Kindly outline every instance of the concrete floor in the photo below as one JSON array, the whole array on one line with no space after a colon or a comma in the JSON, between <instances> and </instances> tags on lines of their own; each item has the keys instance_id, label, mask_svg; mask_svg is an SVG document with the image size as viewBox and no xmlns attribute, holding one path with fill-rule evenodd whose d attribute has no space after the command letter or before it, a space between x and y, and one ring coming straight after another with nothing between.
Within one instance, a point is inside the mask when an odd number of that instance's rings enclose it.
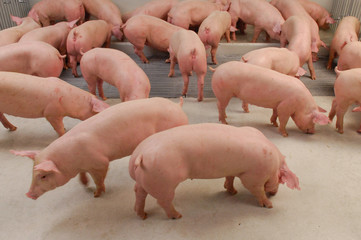
<instances>
[{"instance_id":1,"label":"concrete floor","mask_svg":"<svg viewBox=\"0 0 361 240\"><path fill-rule=\"evenodd\" d=\"M236 188L239 193L232 197L223 190L223 179L211 180L188 180L180 184L176 191L174 206L184 217L178 220L169 220L153 198L148 196L145 209L149 217L144 221L137 217L133 209L135 198L133 190L134 183L128 173L129 156L112 162L105 182L107 192L98 199L93 199L94 183L85 189L76 177L65 185L45 194L35 201L24 196L31 184L33 163L30 159L13 156L8 150L13 149L20 150L43 149L58 137L46 119L25 119L8 116L9 121L18 127L18 131L10 132L0 126L0 159L1 163L0 178L0 239L28 240L51 239L241 239L361 239L360 217L361 213L359 183L361 182L360 135L356 131L360 126L361 114L348 112L345 117L344 134L336 133L334 123L324 126L316 126L316 134L308 135L301 132L290 119L287 125L289 137L285 138L268 122L273 111L250 105L250 113L243 113L239 99L232 99L227 109L228 123L235 126L252 126L262 131L284 154L289 167L299 177L301 191L291 190L282 185L277 195L271 198L274 208L268 209L259 207L255 198L236 180ZM205 122L218 122L218 114L215 98L209 97L200 103L191 95L185 99L183 107L191 124ZM324 80L301 79L311 90L317 103L328 112L331 107L333 82L335 78L333 71L326 71ZM78 120L67 118L64 120L66 128L70 129L77 124ZM316 66L316 74L324 71L325 55ZM106 100L111 105L121 102L115 98ZM156 95L158 90L152 84L152 96ZM178 102L178 97L171 100ZM144 67L151 68L151 64Z\"/></svg>"}]
</instances>

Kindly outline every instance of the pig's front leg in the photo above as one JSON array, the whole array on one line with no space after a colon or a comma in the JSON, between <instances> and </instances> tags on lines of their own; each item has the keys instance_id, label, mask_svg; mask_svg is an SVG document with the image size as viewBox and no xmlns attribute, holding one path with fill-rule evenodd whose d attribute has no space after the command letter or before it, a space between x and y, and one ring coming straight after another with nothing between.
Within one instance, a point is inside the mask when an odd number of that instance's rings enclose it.
<instances>
[{"instance_id":1,"label":"pig's front leg","mask_svg":"<svg viewBox=\"0 0 361 240\"><path fill-rule=\"evenodd\" d=\"M107 99L104 94L103 85L103 80L99 78L97 78L97 83L98 93L101 98L105 101ZM119 89L118 90L119 92Z\"/></svg>"},{"instance_id":2,"label":"pig's front leg","mask_svg":"<svg viewBox=\"0 0 361 240\"><path fill-rule=\"evenodd\" d=\"M232 195L236 194L237 192L237 190L235 190L234 186L233 182L234 184L234 178L236 177L232 176L227 176L225 180L224 187L227 191L229 193Z\"/></svg>"},{"instance_id":3,"label":"pig's front leg","mask_svg":"<svg viewBox=\"0 0 361 240\"><path fill-rule=\"evenodd\" d=\"M230 35L230 30L229 29L225 31L227 32L224 33L224 35L228 44L229 43L231 42Z\"/></svg>"},{"instance_id":4,"label":"pig's front leg","mask_svg":"<svg viewBox=\"0 0 361 240\"><path fill-rule=\"evenodd\" d=\"M218 47L218 45L214 46L212 46L211 51L211 56L213 64L216 64L217 66L218 63L216 59L216 54Z\"/></svg>"},{"instance_id":5,"label":"pig's front leg","mask_svg":"<svg viewBox=\"0 0 361 240\"><path fill-rule=\"evenodd\" d=\"M252 39L252 43L255 43L257 40L262 30L261 28L257 27L255 27L254 30L254 35Z\"/></svg>"},{"instance_id":6,"label":"pig's front leg","mask_svg":"<svg viewBox=\"0 0 361 240\"><path fill-rule=\"evenodd\" d=\"M4 115L4 114L0 112L0 120L3 125L5 128L11 130L9 131L14 131L18 128L16 127L10 123Z\"/></svg>"},{"instance_id":7,"label":"pig's front leg","mask_svg":"<svg viewBox=\"0 0 361 240\"><path fill-rule=\"evenodd\" d=\"M273 109L273 113L270 119L270 123L271 122L273 126L278 127L277 119L278 115L277 113L277 109Z\"/></svg>"},{"instance_id":8,"label":"pig's front leg","mask_svg":"<svg viewBox=\"0 0 361 240\"><path fill-rule=\"evenodd\" d=\"M285 127L286 127L288 121L290 116L291 116L290 110L288 104L286 104L283 102L282 102L278 105L277 110L277 112L279 120L280 125L279 126L279 131L282 135L283 137L287 137L288 135L288 134Z\"/></svg>"},{"instance_id":9,"label":"pig's front leg","mask_svg":"<svg viewBox=\"0 0 361 240\"><path fill-rule=\"evenodd\" d=\"M221 100L219 99L217 100L217 104L219 115L219 121L224 124L228 124L226 120L227 116L225 110L231 98L227 99L223 99Z\"/></svg>"},{"instance_id":10,"label":"pig's front leg","mask_svg":"<svg viewBox=\"0 0 361 240\"><path fill-rule=\"evenodd\" d=\"M242 100L242 109L243 109L245 113L249 113L249 110L248 103Z\"/></svg>"},{"instance_id":11,"label":"pig's front leg","mask_svg":"<svg viewBox=\"0 0 361 240\"><path fill-rule=\"evenodd\" d=\"M203 96L204 80L205 74L201 73L203 74L197 74L197 78L199 79L197 81L198 85L198 101L202 101L203 100Z\"/></svg>"},{"instance_id":12,"label":"pig's front leg","mask_svg":"<svg viewBox=\"0 0 361 240\"><path fill-rule=\"evenodd\" d=\"M56 116L52 115L48 114L50 115L45 115L45 117L49 122L57 133L58 133L59 137L65 134L65 130L63 122L63 116ZM44 114L46 114L45 112Z\"/></svg>"},{"instance_id":13,"label":"pig's front leg","mask_svg":"<svg viewBox=\"0 0 361 240\"><path fill-rule=\"evenodd\" d=\"M335 50L331 45L330 49L328 62L327 67L328 71L329 70L332 68L332 64L335 57Z\"/></svg>"},{"instance_id":14,"label":"pig's front leg","mask_svg":"<svg viewBox=\"0 0 361 240\"><path fill-rule=\"evenodd\" d=\"M142 218L144 221L147 217L147 215L144 211L145 205L145 201L148 194L138 183L136 183L134 189L136 197L136 201L135 204L134 209L138 216Z\"/></svg>"},{"instance_id":15,"label":"pig's front leg","mask_svg":"<svg viewBox=\"0 0 361 240\"><path fill-rule=\"evenodd\" d=\"M336 99L333 99L332 104L331 111L330 109L329 115L328 117L331 122L336 114L337 103Z\"/></svg>"},{"instance_id":16,"label":"pig's front leg","mask_svg":"<svg viewBox=\"0 0 361 240\"><path fill-rule=\"evenodd\" d=\"M104 181L107 173L109 162L103 161L105 163L102 163L102 167L89 171L96 185L96 190L94 193L94 197L98 197L103 193L101 192L105 192L105 188Z\"/></svg>"},{"instance_id":17,"label":"pig's front leg","mask_svg":"<svg viewBox=\"0 0 361 240\"><path fill-rule=\"evenodd\" d=\"M71 55L69 57L69 64L72 70L72 73L74 77L79 77L78 73L77 72L77 62L76 58L78 57Z\"/></svg>"},{"instance_id":18,"label":"pig's front leg","mask_svg":"<svg viewBox=\"0 0 361 240\"><path fill-rule=\"evenodd\" d=\"M316 76L312 60L311 56L308 60L308 67L311 75L311 79L314 80L316 79Z\"/></svg>"},{"instance_id":19,"label":"pig's front leg","mask_svg":"<svg viewBox=\"0 0 361 240\"><path fill-rule=\"evenodd\" d=\"M344 116L347 110L348 106L344 107L346 106L340 106L338 105L336 109L336 117L337 115L336 127L339 133L342 134L343 134L344 130L343 132L343 122Z\"/></svg>"}]
</instances>

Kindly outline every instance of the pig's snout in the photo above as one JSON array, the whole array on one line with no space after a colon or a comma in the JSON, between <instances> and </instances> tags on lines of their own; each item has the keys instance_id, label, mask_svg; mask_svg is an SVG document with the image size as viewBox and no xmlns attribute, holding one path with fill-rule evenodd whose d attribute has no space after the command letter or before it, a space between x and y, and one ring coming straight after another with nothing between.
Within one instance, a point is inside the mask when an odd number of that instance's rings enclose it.
<instances>
[{"instance_id":1,"label":"pig's snout","mask_svg":"<svg viewBox=\"0 0 361 240\"><path fill-rule=\"evenodd\" d=\"M39 196L29 191L30 192L26 193L26 196L34 200L36 200Z\"/></svg>"}]
</instances>

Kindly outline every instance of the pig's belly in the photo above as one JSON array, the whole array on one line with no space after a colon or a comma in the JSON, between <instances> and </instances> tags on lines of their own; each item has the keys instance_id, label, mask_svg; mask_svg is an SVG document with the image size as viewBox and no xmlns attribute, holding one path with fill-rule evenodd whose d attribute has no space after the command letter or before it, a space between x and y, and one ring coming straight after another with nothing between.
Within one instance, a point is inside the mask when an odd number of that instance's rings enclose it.
<instances>
[{"instance_id":1,"label":"pig's belly","mask_svg":"<svg viewBox=\"0 0 361 240\"><path fill-rule=\"evenodd\" d=\"M42 100L20 99L13 99L9 101L11 99L5 100L3 101L1 97L0 100L0 112L2 112L6 114L20 117L31 118L36 118L43 117L44 115L44 111L48 102L47 103L47 100L40 101Z\"/></svg>"}]
</instances>

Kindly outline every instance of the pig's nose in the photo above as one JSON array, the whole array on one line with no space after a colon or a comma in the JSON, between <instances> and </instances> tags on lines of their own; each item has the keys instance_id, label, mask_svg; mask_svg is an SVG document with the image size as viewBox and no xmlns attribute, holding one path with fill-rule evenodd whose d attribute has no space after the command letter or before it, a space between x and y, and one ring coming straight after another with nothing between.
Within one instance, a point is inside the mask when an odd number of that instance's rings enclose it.
<instances>
[{"instance_id":1,"label":"pig's nose","mask_svg":"<svg viewBox=\"0 0 361 240\"><path fill-rule=\"evenodd\" d=\"M29 192L25 194L27 195L26 196L34 200L36 200L38 197Z\"/></svg>"}]
</instances>

